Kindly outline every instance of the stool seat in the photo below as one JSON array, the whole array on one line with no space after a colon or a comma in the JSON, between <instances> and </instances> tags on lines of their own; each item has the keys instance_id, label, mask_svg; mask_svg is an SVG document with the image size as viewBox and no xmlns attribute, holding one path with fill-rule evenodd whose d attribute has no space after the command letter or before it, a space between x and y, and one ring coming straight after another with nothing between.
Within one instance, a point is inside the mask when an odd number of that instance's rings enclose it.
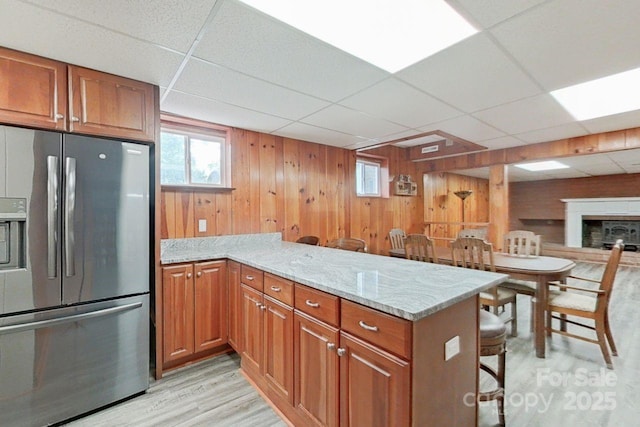
<instances>
[{"instance_id":1,"label":"stool seat","mask_svg":"<svg viewBox=\"0 0 640 427\"><path fill-rule=\"evenodd\" d=\"M497 400L498 407L499 423L503 427L505 424L504 412L505 376L506 333L506 327L503 321L496 315L484 310L480 310L479 319L480 351L480 356L498 356L498 369L496 370L483 363L480 363L480 368L489 374L496 382L496 388L492 390L479 393L479 401Z\"/></svg>"}]
</instances>

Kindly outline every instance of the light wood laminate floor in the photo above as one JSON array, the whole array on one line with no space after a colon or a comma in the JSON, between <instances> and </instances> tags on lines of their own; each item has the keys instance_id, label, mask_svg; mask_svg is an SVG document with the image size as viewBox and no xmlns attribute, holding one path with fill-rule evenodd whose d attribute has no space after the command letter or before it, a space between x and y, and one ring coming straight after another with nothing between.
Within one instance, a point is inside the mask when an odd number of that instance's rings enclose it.
<instances>
[{"instance_id":1,"label":"light wood laminate floor","mask_svg":"<svg viewBox=\"0 0 640 427\"><path fill-rule=\"evenodd\" d=\"M530 300L523 296L518 296L519 314L519 336L507 341L506 413L507 426L631 426L640 425L640 269L620 266L610 306L612 330L620 355L613 358L614 370L607 370L597 345L555 335L548 342L546 359L535 358L532 335L529 331L530 313ZM286 426L239 373L239 359L237 355L226 355L166 374L162 380L153 382L147 393L68 424L73 427L130 426ZM496 426L495 402L483 402L479 410L479 426ZM603 264L579 263L573 274L599 279L603 271Z\"/></svg>"}]
</instances>

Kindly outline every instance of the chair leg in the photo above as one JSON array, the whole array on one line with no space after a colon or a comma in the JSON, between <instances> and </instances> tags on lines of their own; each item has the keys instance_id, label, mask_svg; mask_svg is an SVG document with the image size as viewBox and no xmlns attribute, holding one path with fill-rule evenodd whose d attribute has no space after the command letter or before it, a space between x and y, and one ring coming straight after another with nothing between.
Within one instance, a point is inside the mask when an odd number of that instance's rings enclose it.
<instances>
[{"instance_id":1,"label":"chair leg","mask_svg":"<svg viewBox=\"0 0 640 427\"><path fill-rule=\"evenodd\" d=\"M604 318L605 334L608 342L611 349L611 352L613 356L617 356L617 350L611 331L609 322L608 313L604 315Z\"/></svg>"},{"instance_id":2,"label":"chair leg","mask_svg":"<svg viewBox=\"0 0 640 427\"><path fill-rule=\"evenodd\" d=\"M560 317L560 330L564 332L568 331L567 330L566 314L562 313L561 313L559 317Z\"/></svg>"},{"instance_id":3,"label":"chair leg","mask_svg":"<svg viewBox=\"0 0 640 427\"><path fill-rule=\"evenodd\" d=\"M530 331L532 334L535 330L534 325L535 319L534 321L535 305L535 300L532 296L531 298L531 302L530 323Z\"/></svg>"},{"instance_id":4,"label":"chair leg","mask_svg":"<svg viewBox=\"0 0 640 427\"><path fill-rule=\"evenodd\" d=\"M512 317L511 324L511 336L516 338L518 334L517 329L517 307L516 300L514 299L511 304L511 313Z\"/></svg>"},{"instance_id":5,"label":"chair leg","mask_svg":"<svg viewBox=\"0 0 640 427\"><path fill-rule=\"evenodd\" d=\"M606 335L605 330L604 319L597 319L595 327L596 329L596 333L600 347L608 369L613 369L611 358L607 347L607 343L605 335Z\"/></svg>"},{"instance_id":6,"label":"chair leg","mask_svg":"<svg viewBox=\"0 0 640 427\"><path fill-rule=\"evenodd\" d=\"M506 368L505 364L506 358L506 348L498 357L498 387L503 391L497 398L497 402L499 421L500 426L505 426L504 400L505 392L505 384Z\"/></svg>"},{"instance_id":7,"label":"chair leg","mask_svg":"<svg viewBox=\"0 0 640 427\"><path fill-rule=\"evenodd\" d=\"M545 313L546 313L546 317L545 328L547 335L547 337L550 337L552 334L551 327L552 329L552 313L550 309L547 309Z\"/></svg>"}]
</instances>

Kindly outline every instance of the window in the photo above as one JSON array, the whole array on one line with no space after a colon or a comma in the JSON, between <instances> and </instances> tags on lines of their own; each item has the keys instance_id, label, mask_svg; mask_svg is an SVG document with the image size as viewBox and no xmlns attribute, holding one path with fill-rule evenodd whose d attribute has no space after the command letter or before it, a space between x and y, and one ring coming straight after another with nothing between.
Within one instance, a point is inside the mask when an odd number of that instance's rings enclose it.
<instances>
[{"instance_id":1,"label":"window","mask_svg":"<svg viewBox=\"0 0 640 427\"><path fill-rule=\"evenodd\" d=\"M380 163L363 159L356 159L356 192L358 196L369 196L380 197L381 195L380 186L381 180L381 167Z\"/></svg>"},{"instance_id":2,"label":"window","mask_svg":"<svg viewBox=\"0 0 640 427\"><path fill-rule=\"evenodd\" d=\"M160 168L161 184L167 186L190 186L220 188L230 187L229 152L227 140L228 133L226 128L193 120L172 118L168 119L163 118L161 133L160 150L161 164Z\"/></svg>"}]
</instances>

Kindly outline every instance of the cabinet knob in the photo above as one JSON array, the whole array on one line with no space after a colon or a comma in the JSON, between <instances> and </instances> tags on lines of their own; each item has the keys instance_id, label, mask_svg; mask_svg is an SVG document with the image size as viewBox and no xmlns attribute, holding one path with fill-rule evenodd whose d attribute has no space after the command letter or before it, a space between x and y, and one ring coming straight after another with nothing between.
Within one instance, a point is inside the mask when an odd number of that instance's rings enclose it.
<instances>
[{"instance_id":1,"label":"cabinet knob","mask_svg":"<svg viewBox=\"0 0 640 427\"><path fill-rule=\"evenodd\" d=\"M71 119L72 122L78 122L81 120L78 117L74 116L72 116Z\"/></svg>"},{"instance_id":2,"label":"cabinet knob","mask_svg":"<svg viewBox=\"0 0 640 427\"><path fill-rule=\"evenodd\" d=\"M201 277L202 276L202 272L198 272L196 275L197 277Z\"/></svg>"},{"instance_id":3,"label":"cabinet knob","mask_svg":"<svg viewBox=\"0 0 640 427\"><path fill-rule=\"evenodd\" d=\"M264 311L265 309L266 311L266 306L263 304L261 304L260 307L260 309Z\"/></svg>"},{"instance_id":4,"label":"cabinet knob","mask_svg":"<svg viewBox=\"0 0 640 427\"><path fill-rule=\"evenodd\" d=\"M186 277L189 278L193 277L192 276L192 273L187 273Z\"/></svg>"},{"instance_id":5,"label":"cabinet knob","mask_svg":"<svg viewBox=\"0 0 640 427\"><path fill-rule=\"evenodd\" d=\"M328 342L327 345L327 349L331 351L335 350L336 346L336 344L331 342Z\"/></svg>"},{"instance_id":6,"label":"cabinet knob","mask_svg":"<svg viewBox=\"0 0 640 427\"><path fill-rule=\"evenodd\" d=\"M342 348L338 348L337 351L337 355L341 357L345 355L346 353L346 349Z\"/></svg>"},{"instance_id":7,"label":"cabinet knob","mask_svg":"<svg viewBox=\"0 0 640 427\"><path fill-rule=\"evenodd\" d=\"M55 115L55 117L56 121L62 119L64 119L64 115L59 113Z\"/></svg>"},{"instance_id":8,"label":"cabinet knob","mask_svg":"<svg viewBox=\"0 0 640 427\"><path fill-rule=\"evenodd\" d=\"M255 306L258 307L262 306L261 305L261 303L259 302L255 302Z\"/></svg>"}]
</instances>

